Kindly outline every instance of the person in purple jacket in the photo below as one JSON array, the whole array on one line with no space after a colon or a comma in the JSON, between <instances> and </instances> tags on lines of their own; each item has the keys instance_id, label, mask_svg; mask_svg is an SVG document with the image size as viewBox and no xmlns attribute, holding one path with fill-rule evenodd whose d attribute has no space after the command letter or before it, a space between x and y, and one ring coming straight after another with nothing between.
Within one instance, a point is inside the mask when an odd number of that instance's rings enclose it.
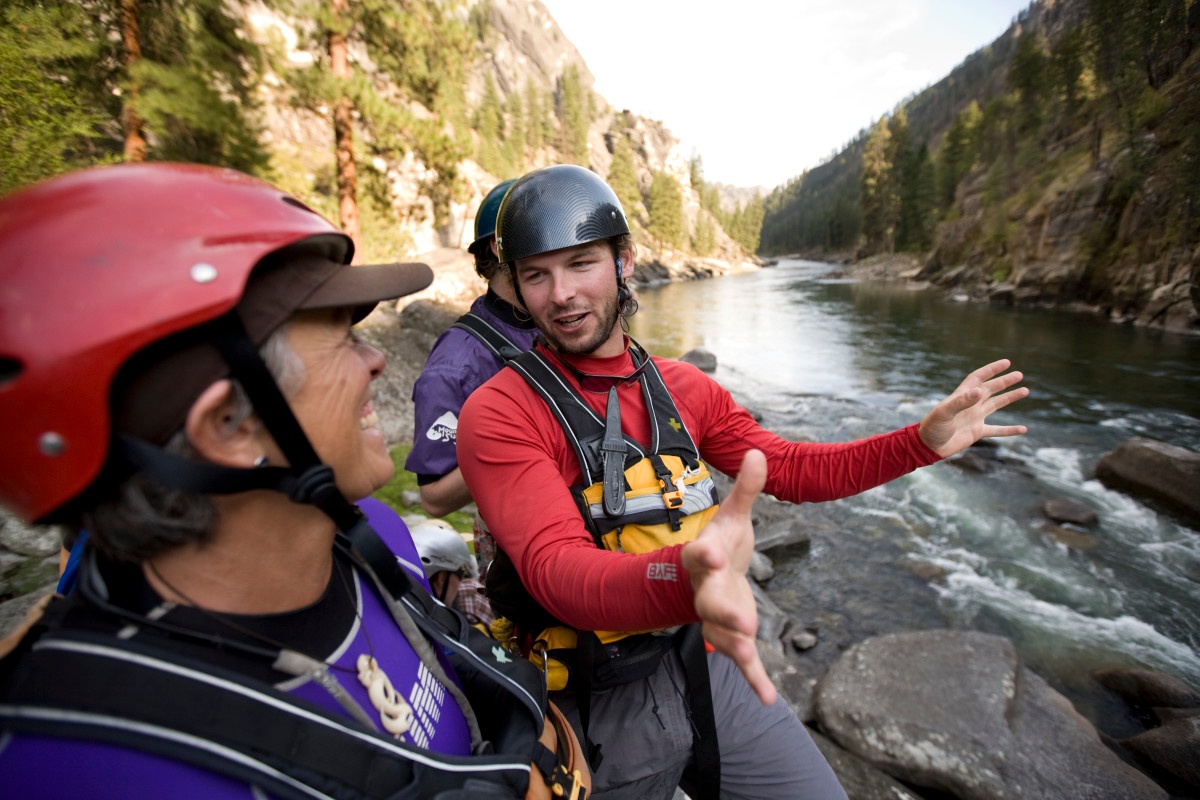
<instances>
[{"instance_id":1,"label":"person in purple jacket","mask_svg":"<svg viewBox=\"0 0 1200 800\"><path fill-rule=\"evenodd\" d=\"M487 292L474 300L468 313L438 337L413 388L414 418L413 445L404 467L417 475L422 506L431 517L443 517L473 501L459 470L456 449L458 416L468 396L503 367L507 356L530 349L537 332L528 314L520 307L508 273L498 262L494 247L496 216L501 201L515 178L494 186L482 200L474 222L475 239L467 250L474 256L476 273L489 283ZM484 574L494 555L494 548L484 520L475 516L475 552Z\"/></svg>"},{"instance_id":2,"label":"person in purple jacket","mask_svg":"<svg viewBox=\"0 0 1200 800\"><path fill-rule=\"evenodd\" d=\"M15 797L459 797L466 789L491 797L525 797L531 783L545 782L568 794L587 779L540 741L553 719L539 675L431 597L412 538L397 514L368 496L391 478L393 467L371 399L385 360L352 327L379 302L421 290L433 277L423 263L349 267L354 246L346 235L294 198L244 173L195 165L127 164L62 176L10 194L0 208L0 495L0 503L28 522L63 524L88 530L75 593L54 600L0 663L0 767L6 794Z\"/></svg>"}]
</instances>

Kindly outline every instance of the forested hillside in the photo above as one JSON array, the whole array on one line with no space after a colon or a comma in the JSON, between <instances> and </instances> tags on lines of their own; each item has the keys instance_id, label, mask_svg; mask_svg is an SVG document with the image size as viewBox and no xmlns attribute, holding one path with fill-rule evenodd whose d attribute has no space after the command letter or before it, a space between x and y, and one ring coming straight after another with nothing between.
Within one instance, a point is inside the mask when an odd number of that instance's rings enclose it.
<instances>
[{"instance_id":1,"label":"forested hillside","mask_svg":"<svg viewBox=\"0 0 1200 800\"><path fill-rule=\"evenodd\" d=\"M587 66L539 1L498 0L75 0L69 3L9 0L0 7L0 192L77 167L121 161L172 160L231 166L266 178L295 194L348 230L364 260L416 254L441 246L460 247L471 238L470 224L481 196L498 181L548 163L573 162L592 168L613 183L635 224L645 260L706 274L746 260L757 248L762 206L757 201L722 209L716 188L704 182L701 158L682 155L678 142L661 123L611 108L595 91Z\"/></svg>"},{"instance_id":2,"label":"forested hillside","mask_svg":"<svg viewBox=\"0 0 1200 800\"><path fill-rule=\"evenodd\" d=\"M859 258L881 253L912 252L923 261L922 277L992 301L1083 306L1123 319L1180 330L1200 330L1197 311L1200 299L1200 111L1200 4L1190 0L1044 0L1030 5L1001 38L969 57L945 79L903 102L859 135L836 157L779 188L766 199L761 249L765 253L841 254Z\"/></svg>"}]
</instances>

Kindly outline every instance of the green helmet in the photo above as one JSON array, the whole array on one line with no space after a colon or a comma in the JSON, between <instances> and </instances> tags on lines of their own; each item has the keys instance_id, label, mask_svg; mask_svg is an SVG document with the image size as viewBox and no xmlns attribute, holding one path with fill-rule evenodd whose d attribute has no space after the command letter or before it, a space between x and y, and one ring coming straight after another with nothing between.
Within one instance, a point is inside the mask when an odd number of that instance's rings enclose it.
<instances>
[{"instance_id":1,"label":"green helmet","mask_svg":"<svg viewBox=\"0 0 1200 800\"><path fill-rule=\"evenodd\" d=\"M547 252L630 233L629 226L619 200L607 183L592 171L575 165L554 165L532 171L516 181L504 197L497 214L496 231L499 260L506 263Z\"/></svg>"},{"instance_id":2,"label":"green helmet","mask_svg":"<svg viewBox=\"0 0 1200 800\"><path fill-rule=\"evenodd\" d=\"M487 247L488 241L495 233L497 213L502 200L510 186L514 183L516 179L509 179L493 187L485 196L480 205L475 217L474 228L475 239L467 249L472 255L480 256Z\"/></svg>"}]
</instances>

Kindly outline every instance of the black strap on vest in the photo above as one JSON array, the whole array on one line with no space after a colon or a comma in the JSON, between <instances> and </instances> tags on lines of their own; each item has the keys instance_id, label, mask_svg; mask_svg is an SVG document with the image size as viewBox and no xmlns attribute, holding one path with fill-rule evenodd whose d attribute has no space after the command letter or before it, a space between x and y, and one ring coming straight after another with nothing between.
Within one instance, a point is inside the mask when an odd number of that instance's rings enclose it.
<instances>
[{"instance_id":1,"label":"black strap on vest","mask_svg":"<svg viewBox=\"0 0 1200 800\"><path fill-rule=\"evenodd\" d=\"M577 393L547 358L535 350L529 350L508 362L546 402L562 427L580 464L584 487L600 481L604 473L603 444L605 437L605 422ZM639 380L649 414L651 438L648 450L628 436L624 437L628 448L625 463L626 469L650 453L677 454L690 463L699 461L698 451L656 366L651 362Z\"/></svg>"},{"instance_id":2,"label":"black strap on vest","mask_svg":"<svg viewBox=\"0 0 1200 800\"><path fill-rule=\"evenodd\" d=\"M721 763L706 651L699 623L687 626L681 634L679 649L687 681L687 703L693 727L693 754L682 780L687 784L685 790L693 800L718 800L721 774Z\"/></svg>"},{"instance_id":3,"label":"black strap on vest","mask_svg":"<svg viewBox=\"0 0 1200 800\"><path fill-rule=\"evenodd\" d=\"M522 350L513 343L500 331L480 316L472 312L468 312L457 319L452 326L466 331L472 335L489 349L502 365L521 354Z\"/></svg>"}]
</instances>

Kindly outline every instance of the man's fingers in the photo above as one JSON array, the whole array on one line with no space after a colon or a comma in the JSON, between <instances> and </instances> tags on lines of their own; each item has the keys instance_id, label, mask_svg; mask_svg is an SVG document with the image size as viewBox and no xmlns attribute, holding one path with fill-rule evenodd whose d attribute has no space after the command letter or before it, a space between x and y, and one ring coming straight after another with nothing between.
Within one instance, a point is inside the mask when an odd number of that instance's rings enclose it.
<instances>
[{"instance_id":1,"label":"man's fingers","mask_svg":"<svg viewBox=\"0 0 1200 800\"><path fill-rule=\"evenodd\" d=\"M975 370L968 376L968 380L971 378L975 378L981 383L985 382L995 376L1000 374L1006 370L1012 365L1010 359L999 359Z\"/></svg>"},{"instance_id":2,"label":"man's fingers","mask_svg":"<svg viewBox=\"0 0 1200 800\"><path fill-rule=\"evenodd\" d=\"M753 636L739 635L715 626L705 625L703 631L705 639L715 648L734 662L764 706L773 704L777 696L777 691L767 674L756 647Z\"/></svg>"},{"instance_id":3,"label":"man's fingers","mask_svg":"<svg viewBox=\"0 0 1200 800\"><path fill-rule=\"evenodd\" d=\"M764 454L757 450L749 450L745 454L734 485L729 494L722 503L722 508L729 508L729 513L740 514L748 514L754 501L761 492L765 484L767 466Z\"/></svg>"},{"instance_id":4,"label":"man's fingers","mask_svg":"<svg viewBox=\"0 0 1200 800\"><path fill-rule=\"evenodd\" d=\"M988 414L990 414L1028 396L1030 392L1027 387L1021 387L1011 391L993 396L989 405Z\"/></svg>"}]
</instances>

